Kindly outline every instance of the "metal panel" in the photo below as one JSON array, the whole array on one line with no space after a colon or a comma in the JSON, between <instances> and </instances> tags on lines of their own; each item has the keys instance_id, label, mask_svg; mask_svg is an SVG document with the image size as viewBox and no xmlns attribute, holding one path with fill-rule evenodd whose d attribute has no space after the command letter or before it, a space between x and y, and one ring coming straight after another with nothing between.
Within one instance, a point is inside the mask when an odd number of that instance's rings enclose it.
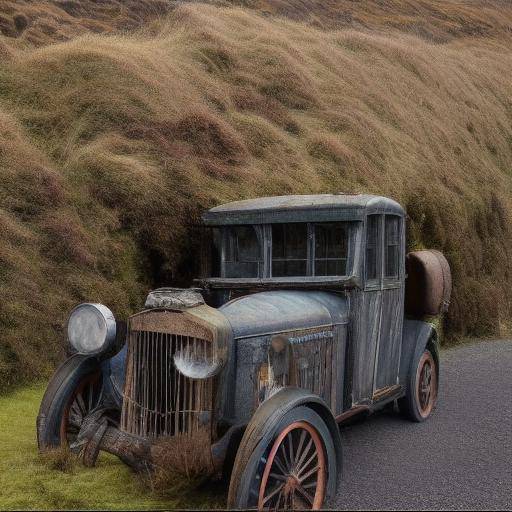
<instances>
[{"instance_id":1,"label":"metal panel","mask_svg":"<svg viewBox=\"0 0 512 512\"><path fill-rule=\"evenodd\" d=\"M204 222L211 225L236 224L257 224L291 222L355 220L362 220L365 214L374 212L383 213L390 213L402 216L404 212L401 206L396 202L386 197L360 194L320 194L318 195L298 195L265 197L228 203L211 209L203 215Z\"/></svg>"},{"instance_id":2,"label":"metal panel","mask_svg":"<svg viewBox=\"0 0 512 512\"><path fill-rule=\"evenodd\" d=\"M240 297L226 304L219 309L229 321L233 329L234 337L239 338L258 336L280 332L318 327L344 324L348 322L348 306L346 297L337 294L317 291L268 291Z\"/></svg>"},{"instance_id":3,"label":"metal panel","mask_svg":"<svg viewBox=\"0 0 512 512\"><path fill-rule=\"evenodd\" d=\"M284 385L296 386L309 391L323 398L333 412L341 412L343 408L343 386L347 332L347 325L339 325L281 332L290 342L290 359L285 379L279 378L278 382L273 382L273 370L269 356L271 335L237 340L237 357L235 409L237 422L247 421L259 405Z\"/></svg>"}]
</instances>

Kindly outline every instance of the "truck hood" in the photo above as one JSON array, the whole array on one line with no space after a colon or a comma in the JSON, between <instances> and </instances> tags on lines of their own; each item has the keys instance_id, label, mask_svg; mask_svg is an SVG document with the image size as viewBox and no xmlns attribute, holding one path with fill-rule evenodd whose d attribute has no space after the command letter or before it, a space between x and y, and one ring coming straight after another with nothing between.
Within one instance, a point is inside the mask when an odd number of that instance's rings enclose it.
<instances>
[{"instance_id":1,"label":"truck hood","mask_svg":"<svg viewBox=\"0 0 512 512\"><path fill-rule=\"evenodd\" d=\"M233 337L237 339L276 333L280 332L306 329L314 327L339 325L348 323L349 313L348 300L345 296L334 293L319 291L300 291L271 291L252 294L232 300L219 308L231 325L233 332Z\"/></svg>"}]
</instances>

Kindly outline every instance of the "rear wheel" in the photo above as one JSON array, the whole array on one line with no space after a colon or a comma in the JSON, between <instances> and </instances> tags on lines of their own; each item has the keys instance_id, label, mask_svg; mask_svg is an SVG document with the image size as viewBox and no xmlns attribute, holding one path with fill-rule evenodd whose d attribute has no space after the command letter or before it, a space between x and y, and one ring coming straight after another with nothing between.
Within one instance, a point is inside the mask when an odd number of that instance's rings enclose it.
<instances>
[{"instance_id":1,"label":"rear wheel","mask_svg":"<svg viewBox=\"0 0 512 512\"><path fill-rule=\"evenodd\" d=\"M236 459L230 487L230 507L264 510L319 510L324 504L329 488L335 485L337 476L334 445L329 431L325 423L317 413L307 407L301 406L289 411L273 429L271 436L264 436L252 449L248 460Z\"/></svg>"},{"instance_id":2,"label":"rear wheel","mask_svg":"<svg viewBox=\"0 0 512 512\"><path fill-rule=\"evenodd\" d=\"M435 360L430 350L426 349L417 360L410 375L407 395L398 401L400 411L409 419L416 422L421 422L426 420L432 413L437 403L438 389L438 372Z\"/></svg>"}]
</instances>

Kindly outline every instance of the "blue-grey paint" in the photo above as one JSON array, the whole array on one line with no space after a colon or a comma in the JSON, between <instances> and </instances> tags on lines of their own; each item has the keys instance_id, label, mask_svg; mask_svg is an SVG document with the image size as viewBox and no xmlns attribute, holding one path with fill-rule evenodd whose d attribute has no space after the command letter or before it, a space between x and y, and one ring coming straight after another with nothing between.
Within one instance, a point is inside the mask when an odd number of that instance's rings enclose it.
<instances>
[{"instance_id":1,"label":"blue-grey paint","mask_svg":"<svg viewBox=\"0 0 512 512\"><path fill-rule=\"evenodd\" d=\"M268 291L241 297L227 303L219 309L227 318L233 329L233 335L235 339L295 330L301 330L324 325L330 326L348 323L348 307L346 297L326 292L291 290L293 291Z\"/></svg>"},{"instance_id":2,"label":"blue-grey paint","mask_svg":"<svg viewBox=\"0 0 512 512\"><path fill-rule=\"evenodd\" d=\"M403 216L405 210L396 202L386 197L361 194L352 195L346 194L321 194L317 195L298 195L265 197L228 203L211 209L203 215L203 220L206 225L243 224L257 224L291 222L302 222L313 221L317 222L349 220L362 220L365 215L372 213L386 213Z\"/></svg>"}]
</instances>

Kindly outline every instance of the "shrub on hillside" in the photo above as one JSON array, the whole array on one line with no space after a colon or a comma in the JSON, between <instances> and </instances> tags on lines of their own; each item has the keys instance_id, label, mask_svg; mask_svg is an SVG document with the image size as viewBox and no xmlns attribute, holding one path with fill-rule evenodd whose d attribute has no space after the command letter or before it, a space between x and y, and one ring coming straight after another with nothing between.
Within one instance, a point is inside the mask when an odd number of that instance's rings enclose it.
<instances>
[{"instance_id":1,"label":"shrub on hillside","mask_svg":"<svg viewBox=\"0 0 512 512\"><path fill-rule=\"evenodd\" d=\"M389 196L403 203L409 214L408 246L433 247L445 252L452 266L455 283L452 306L445 322L450 337L505 332L511 309L512 193L512 122L509 37L463 38L442 45L392 31L325 30L275 17L265 18L250 10L184 4L161 22L158 31L111 36L90 35L35 49L8 48L12 56L0 62L0 183L2 242L0 249L0 382L5 383L47 375L64 353L63 329L69 308L83 300L105 302L121 317L139 308L149 286L189 283L195 268L195 226L205 208L234 199L274 194L366 191Z\"/></svg>"}]
</instances>

